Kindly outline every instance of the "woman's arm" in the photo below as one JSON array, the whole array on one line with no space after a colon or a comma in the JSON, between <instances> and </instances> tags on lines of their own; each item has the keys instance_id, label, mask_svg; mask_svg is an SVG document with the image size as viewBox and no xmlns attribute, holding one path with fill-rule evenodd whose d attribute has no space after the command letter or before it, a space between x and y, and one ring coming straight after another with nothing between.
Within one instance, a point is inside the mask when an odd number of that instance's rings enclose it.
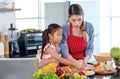
<instances>
[{"instance_id":1,"label":"woman's arm","mask_svg":"<svg viewBox=\"0 0 120 79\"><path fill-rule=\"evenodd\" d=\"M87 22L85 24L85 30L89 36L89 39L87 43L87 47L85 53L85 62L87 62L90 58L93 53L94 47L94 28L92 24Z\"/></svg>"},{"instance_id":2,"label":"woman's arm","mask_svg":"<svg viewBox=\"0 0 120 79\"><path fill-rule=\"evenodd\" d=\"M69 53L67 41L69 34L69 28L68 24L66 24L62 27L63 31L62 40L60 44L61 52L60 52L62 56L62 57L66 58L67 57L70 55Z\"/></svg>"},{"instance_id":3,"label":"woman's arm","mask_svg":"<svg viewBox=\"0 0 120 79\"><path fill-rule=\"evenodd\" d=\"M77 64L74 62L72 62L66 59L61 57L62 56L58 56L60 55L50 47L48 47L45 52L46 52L52 55L52 57L61 63L63 63L63 64L71 66L78 69L83 69L85 68L79 65L81 64Z\"/></svg>"},{"instance_id":4,"label":"woman's arm","mask_svg":"<svg viewBox=\"0 0 120 79\"><path fill-rule=\"evenodd\" d=\"M73 63L77 64L83 68L87 67L86 66L86 65L82 60L78 60L74 59L70 54L66 59L72 62ZM81 61L82 61L82 62L81 63Z\"/></svg>"}]
</instances>

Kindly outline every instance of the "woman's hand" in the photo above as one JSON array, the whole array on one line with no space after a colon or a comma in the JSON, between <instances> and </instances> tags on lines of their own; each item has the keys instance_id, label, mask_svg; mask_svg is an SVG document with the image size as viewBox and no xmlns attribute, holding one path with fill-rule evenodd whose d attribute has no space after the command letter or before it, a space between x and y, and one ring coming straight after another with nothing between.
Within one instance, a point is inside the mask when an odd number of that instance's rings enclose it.
<instances>
[{"instance_id":1,"label":"woman's hand","mask_svg":"<svg viewBox=\"0 0 120 79\"><path fill-rule=\"evenodd\" d=\"M80 66L80 70L84 70L86 68L86 64L83 62L79 62Z\"/></svg>"},{"instance_id":2,"label":"woman's hand","mask_svg":"<svg viewBox=\"0 0 120 79\"><path fill-rule=\"evenodd\" d=\"M90 57L91 56L86 56L83 61L86 65L87 66L88 61Z\"/></svg>"},{"instance_id":3,"label":"woman's hand","mask_svg":"<svg viewBox=\"0 0 120 79\"><path fill-rule=\"evenodd\" d=\"M86 68L86 64L85 64L84 60L77 60L79 64L80 68L80 70L84 70Z\"/></svg>"},{"instance_id":4,"label":"woman's hand","mask_svg":"<svg viewBox=\"0 0 120 79\"><path fill-rule=\"evenodd\" d=\"M83 62L85 65L86 67L87 65L88 60L84 59Z\"/></svg>"}]
</instances>

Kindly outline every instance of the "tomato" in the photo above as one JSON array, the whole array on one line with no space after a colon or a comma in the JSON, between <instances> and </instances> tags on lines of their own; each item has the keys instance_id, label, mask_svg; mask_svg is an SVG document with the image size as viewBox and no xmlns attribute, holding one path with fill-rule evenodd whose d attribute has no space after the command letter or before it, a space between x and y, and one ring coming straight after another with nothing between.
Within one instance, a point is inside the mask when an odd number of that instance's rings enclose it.
<instances>
[{"instance_id":1,"label":"tomato","mask_svg":"<svg viewBox=\"0 0 120 79\"><path fill-rule=\"evenodd\" d=\"M95 67L99 66L99 63L94 64L94 68Z\"/></svg>"},{"instance_id":2,"label":"tomato","mask_svg":"<svg viewBox=\"0 0 120 79\"><path fill-rule=\"evenodd\" d=\"M70 67L69 66L65 66L64 68L63 66L63 70L67 73L72 73L72 71Z\"/></svg>"}]
</instances>

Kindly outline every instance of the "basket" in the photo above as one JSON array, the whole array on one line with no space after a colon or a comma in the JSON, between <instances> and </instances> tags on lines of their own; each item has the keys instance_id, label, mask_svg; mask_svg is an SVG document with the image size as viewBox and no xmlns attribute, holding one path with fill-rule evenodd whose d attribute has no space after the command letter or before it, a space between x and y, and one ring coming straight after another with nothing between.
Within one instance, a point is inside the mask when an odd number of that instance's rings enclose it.
<instances>
[{"instance_id":1,"label":"basket","mask_svg":"<svg viewBox=\"0 0 120 79\"><path fill-rule=\"evenodd\" d=\"M94 55L95 59L96 59L97 63L106 63L107 61L111 61L112 59L112 58L109 53L98 53Z\"/></svg>"}]
</instances>

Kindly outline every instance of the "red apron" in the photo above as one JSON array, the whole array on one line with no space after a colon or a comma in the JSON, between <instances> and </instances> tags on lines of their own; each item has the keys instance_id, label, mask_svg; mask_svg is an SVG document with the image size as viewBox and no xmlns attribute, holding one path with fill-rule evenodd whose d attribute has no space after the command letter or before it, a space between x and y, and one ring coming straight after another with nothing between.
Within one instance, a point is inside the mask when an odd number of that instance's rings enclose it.
<instances>
[{"instance_id":1,"label":"red apron","mask_svg":"<svg viewBox=\"0 0 120 79\"><path fill-rule=\"evenodd\" d=\"M68 38L68 44L69 52L73 58L76 58L74 59L79 60L84 59L85 51L87 44L86 40L82 37L74 36L72 34L72 25L70 22L70 34Z\"/></svg>"},{"instance_id":2,"label":"red apron","mask_svg":"<svg viewBox=\"0 0 120 79\"><path fill-rule=\"evenodd\" d=\"M70 35L68 37L68 41L67 39L68 43L69 52L74 59L79 60L83 60L85 56L85 51L87 44L86 40L82 37L74 36L72 34L72 26L70 22ZM61 63L59 63L59 66L67 66Z\"/></svg>"}]
</instances>

